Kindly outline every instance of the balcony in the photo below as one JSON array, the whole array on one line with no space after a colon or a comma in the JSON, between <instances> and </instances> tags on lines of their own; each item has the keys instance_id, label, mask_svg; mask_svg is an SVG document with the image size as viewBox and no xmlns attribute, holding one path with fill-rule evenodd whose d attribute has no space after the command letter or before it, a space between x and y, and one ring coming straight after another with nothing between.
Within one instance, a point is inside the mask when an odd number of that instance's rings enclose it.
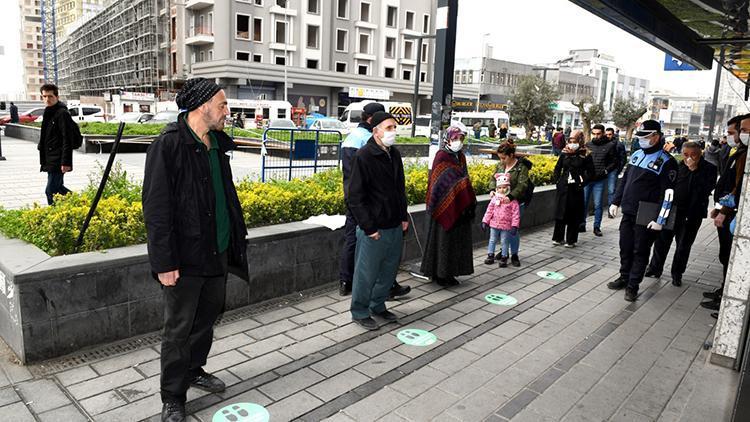
<instances>
[{"instance_id":1,"label":"balcony","mask_svg":"<svg viewBox=\"0 0 750 422\"><path fill-rule=\"evenodd\" d=\"M185 44L194 46L205 45L214 43L214 35L212 29L207 27L196 27L190 29L188 36L185 41Z\"/></svg>"},{"instance_id":2,"label":"balcony","mask_svg":"<svg viewBox=\"0 0 750 422\"><path fill-rule=\"evenodd\" d=\"M185 6L186 9L191 10L200 10L204 9L208 7L214 6L214 0L188 0Z\"/></svg>"}]
</instances>

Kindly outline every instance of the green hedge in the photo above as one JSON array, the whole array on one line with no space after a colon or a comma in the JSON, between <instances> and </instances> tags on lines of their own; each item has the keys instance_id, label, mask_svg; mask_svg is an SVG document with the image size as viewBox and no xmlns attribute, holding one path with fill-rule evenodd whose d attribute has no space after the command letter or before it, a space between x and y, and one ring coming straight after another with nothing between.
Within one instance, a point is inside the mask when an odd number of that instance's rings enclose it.
<instances>
[{"instance_id":1,"label":"green hedge","mask_svg":"<svg viewBox=\"0 0 750 422\"><path fill-rule=\"evenodd\" d=\"M326 214L343 214L345 210L343 198L342 176L340 170L330 170L308 178L289 181L275 181L264 183L246 180L237 184L238 194L248 228L303 220L313 215ZM101 168L91 174L89 186L80 192L57 198L54 206L42 207L36 204L20 210L5 210L0 207L0 232L9 237L21 239L35 245L52 256L74 253L74 244L96 191L101 175ZM107 187L86 235L81 251L92 251L143 243L147 240L141 205L141 185L130 178L118 163L113 167ZM410 205L423 203L426 193L428 172L426 165L412 165L405 166L407 197ZM495 171L496 164L470 163L469 170L475 191L479 194L488 192L490 180ZM531 176L537 186L549 184L556 157L546 156L530 156L534 163Z\"/></svg>"}]
</instances>

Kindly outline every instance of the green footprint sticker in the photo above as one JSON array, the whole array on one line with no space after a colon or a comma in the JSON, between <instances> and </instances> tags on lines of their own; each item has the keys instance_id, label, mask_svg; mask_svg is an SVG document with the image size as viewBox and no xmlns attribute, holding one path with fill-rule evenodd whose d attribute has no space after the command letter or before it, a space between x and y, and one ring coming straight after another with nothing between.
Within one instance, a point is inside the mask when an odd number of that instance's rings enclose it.
<instances>
[{"instance_id":1,"label":"green footprint sticker","mask_svg":"<svg viewBox=\"0 0 750 422\"><path fill-rule=\"evenodd\" d=\"M566 277L562 274L557 272L547 271L540 271L536 273L539 277L541 277L547 279L559 281L560 280L564 280L565 278Z\"/></svg>"},{"instance_id":2,"label":"green footprint sticker","mask_svg":"<svg viewBox=\"0 0 750 422\"><path fill-rule=\"evenodd\" d=\"M496 293L486 294L485 299L486 301L493 304L505 306L512 306L518 303L517 299L511 296L503 294Z\"/></svg>"},{"instance_id":3,"label":"green footprint sticker","mask_svg":"<svg viewBox=\"0 0 750 422\"><path fill-rule=\"evenodd\" d=\"M417 346L429 346L433 344L437 341L437 337L432 333L424 330L418 329L406 329L397 333L397 338L402 342L408 345Z\"/></svg>"},{"instance_id":4,"label":"green footprint sticker","mask_svg":"<svg viewBox=\"0 0 750 422\"><path fill-rule=\"evenodd\" d=\"M214 415L211 422L268 422L270 419L270 414L264 407L254 403L236 403L234 404L228 405L218 410Z\"/></svg>"}]
</instances>

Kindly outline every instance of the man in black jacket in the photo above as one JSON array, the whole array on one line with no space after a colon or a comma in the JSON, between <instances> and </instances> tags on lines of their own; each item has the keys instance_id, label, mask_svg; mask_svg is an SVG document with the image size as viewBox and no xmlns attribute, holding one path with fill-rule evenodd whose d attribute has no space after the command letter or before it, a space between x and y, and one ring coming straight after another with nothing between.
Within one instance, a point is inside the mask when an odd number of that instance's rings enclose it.
<instances>
[{"instance_id":1,"label":"man in black jacket","mask_svg":"<svg viewBox=\"0 0 750 422\"><path fill-rule=\"evenodd\" d=\"M72 170L72 145L74 136L72 125L76 124L73 120L65 104L59 101L58 87L53 84L45 84L39 89L46 106L44 111L39 144L38 148L40 160L40 172L47 172L48 176L45 192L48 204L52 205L54 201L54 194L66 195L71 191L64 186L64 174Z\"/></svg>"},{"instance_id":2,"label":"man in black jacket","mask_svg":"<svg viewBox=\"0 0 750 422\"><path fill-rule=\"evenodd\" d=\"M673 212L677 212L673 230L662 230L654 244L652 257L645 274L646 277L660 277L673 239L676 239L676 248L671 266L672 285L681 286L682 276L686 268L692 247L703 220L707 215L708 199L714 187L716 178L716 167L702 157L700 146L694 142L686 142L682 147L684 159L678 168L678 172L674 190Z\"/></svg>"},{"instance_id":3,"label":"man in black jacket","mask_svg":"<svg viewBox=\"0 0 750 422\"><path fill-rule=\"evenodd\" d=\"M593 195L594 203L594 219L593 232L595 236L602 236L601 227L603 210L602 203L603 194L608 182L608 175L616 171L619 162L616 143L604 136L604 126L600 124L596 124L591 130L592 140L587 143L586 146L593 160L595 173L590 181L584 188L584 213L582 222L579 231L585 232L589 200Z\"/></svg>"},{"instance_id":4,"label":"man in black jacket","mask_svg":"<svg viewBox=\"0 0 750 422\"><path fill-rule=\"evenodd\" d=\"M351 308L353 321L368 330L378 330L378 324L372 319L373 315L388 321L395 321L398 317L386 309L385 302L398 270L404 233L408 228L407 203L403 165L400 153L393 145L396 138L396 121L392 115L384 112L377 112L372 116L373 135L366 145L358 151L352 163L352 171L348 191L348 205L358 225L356 234L357 238Z\"/></svg>"},{"instance_id":5,"label":"man in black jacket","mask_svg":"<svg viewBox=\"0 0 750 422\"><path fill-rule=\"evenodd\" d=\"M201 77L186 82L175 100L182 111L176 123L169 124L148 150L143 185L143 211L148 237L148 253L153 274L163 286L165 318L161 355L161 374L162 420L172 422L185 420L186 390L191 386L212 392L224 391L223 381L203 370L212 343L213 325L224 306L227 272L249 281L246 253L246 229L238 197L234 186L227 152L236 148L233 142L223 131L225 117L229 114L225 93L214 83Z\"/></svg>"},{"instance_id":6,"label":"man in black jacket","mask_svg":"<svg viewBox=\"0 0 750 422\"><path fill-rule=\"evenodd\" d=\"M617 159L617 166L614 171L609 173L607 178L608 206L611 206L619 179L619 175L622 171L627 163L627 153L625 145L620 139L613 128L607 128L605 132L607 139L614 143L616 147ZM613 219L613 216L608 211L608 217Z\"/></svg>"}]
</instances>

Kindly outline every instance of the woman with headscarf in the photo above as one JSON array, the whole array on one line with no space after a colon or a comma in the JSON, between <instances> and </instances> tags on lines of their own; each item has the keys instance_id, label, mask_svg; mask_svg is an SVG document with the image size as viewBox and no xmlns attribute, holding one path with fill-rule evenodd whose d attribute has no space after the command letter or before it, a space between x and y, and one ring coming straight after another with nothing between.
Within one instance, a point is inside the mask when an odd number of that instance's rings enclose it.
<instances>
[{"instance_id":1,"label":"woman with headscarf","mask_svg":"<svg viewBox=\"0 0 750 422\"><path fill-rule=\"evenodd\" d=\"M475 214L476 198L470 179L465 156L461 151L468 130L463 124L456 122L445 131L445 136L440 149L435 156L428 184L426 203L429 220L428 234L421 266L421 272L442 286L454 286L459 284L455 277L474 273L473 256L472 223Z\"/></svg>"}]
</instances>

